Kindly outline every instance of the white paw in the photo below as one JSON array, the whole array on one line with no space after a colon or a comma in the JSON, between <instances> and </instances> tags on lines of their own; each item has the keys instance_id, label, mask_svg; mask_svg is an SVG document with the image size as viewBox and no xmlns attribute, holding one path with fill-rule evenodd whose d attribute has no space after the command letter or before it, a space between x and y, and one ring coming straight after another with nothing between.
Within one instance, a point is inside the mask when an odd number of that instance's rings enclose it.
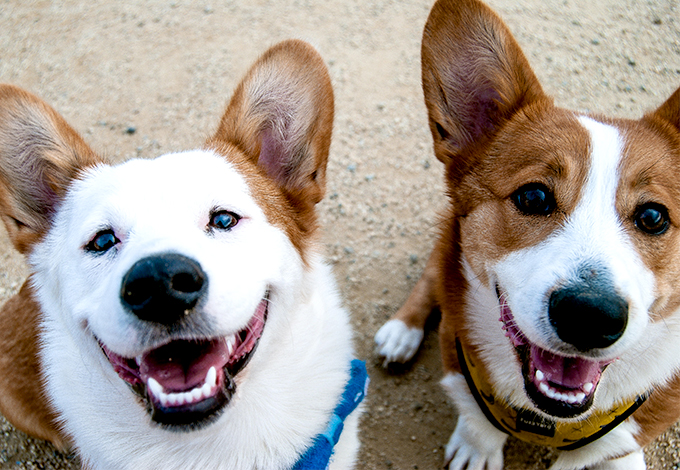
<instances>
[{"instance_id":1,"label":"white paw","mask_svg":"<svg viewBox=\"0 0 680 470\"><path fill-rule=\"evenodd\" d=\"M424 333L422 329L408 327L403 321L396 319L391 319L384 324L375 335L374 340L376 344L376 350L378 355L385 358L383 365L385 367L392 362L399 362L403 363L409 361L416 353L423 339Z\"/></svg>"},{"instance_id":2,"label":"white paw","mask_svg":"<svg viewBox=\"0 0 680 470\"><path fill-rule=\"evenodd\" d=\"M646 465L644 459L644 454L641 452L634 452L626 456L617 459L606 461L596 465L588 467L592 470L646 470Z\"/></svg>"},{"instance_id":3,"label":"white paw","mask_svg":"<svg viewBox=\"0 0 680 470\"><path fill-rule=\"evenodd\" d=\"M467 424L464 418L460 416L455 430L446 446L445 453L445 462L450 470L502 470L503 464L503 447L507 436L495 430L485 435L474 432Z\"/></svg>"}]
</instances>

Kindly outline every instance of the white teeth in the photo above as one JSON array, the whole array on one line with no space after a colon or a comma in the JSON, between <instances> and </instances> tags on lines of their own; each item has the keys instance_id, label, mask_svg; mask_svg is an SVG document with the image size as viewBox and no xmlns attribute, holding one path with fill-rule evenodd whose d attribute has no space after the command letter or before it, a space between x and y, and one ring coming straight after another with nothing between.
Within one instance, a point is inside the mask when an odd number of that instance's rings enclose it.
<instances>
[{"instance_id":1,"label":"white teeth","mask_svg":"<svg viewBox=\"0 0 680 470\"><path fill-rule=\"evenodd\" d=\"M594 388L593 383L587 383L583 385L583 389L586 393L582 392L572 393L561 392L551 386L545 379L545 374L541 371L537 369L535 373L535 377L538 384L539 391L549 398L559 401L571 404L578 404L583 402L586 398L586 394L591 392Z\"/></svg>"},{"instance_id":2,"label":"white teeth","mask_svg":"<svg viewBox=\"0 0 680 470\"><path fill-rule=\"evenodd\" d=\"M175 393L171 394L166 394L168 404L171 406L176 406L178 403L179 398L179 394L173 394Z\"/></svg>"},{"instance_id":3,"label":"white teeth","mask_svg":"<svg viewBox=\"0 0 680 470\"><path fill-rule=\"evenodd\" d=\"M161 385L153 378L149 378L147 386L153 395L158 397L162 396L163 392L163 389Z\"/></svg>"},{"instance_id":4,"label":"white teeth","mask_svg":"<svg viewBox=\"0 0 680 470\"><path fill-rule=\"evenodd\" d=\"M216 381L217 375L215 366L211 366L206 375L205 381L205 385L210 385L208 386L212 387L216 386Z\"/></svg>"},{"instance_id":5,"label":"white teeth","mask_svg":"<svg viewBox=\"0 0 680 470\"><path fill-rule=\"evenodd\" d=\"M227 344L228 352L230 356L232 355L234 351L234 347L236 339L235 336L230 337L232 338L227 339L226 344Z\"/></svg>"},{"instance_id":6,"label":"white teeth","mask_svg":"<svg viewBox=\"0 0 680 470\"><path fill-rule=\"evenodd\" d=\"M191 404L196 403L213 395L217 382L217 369L213 366L208 370L203 384L194 388L190 391L177 393L166 393L161 385L158 381L151 377L147 380L147 386L149 393L157 399L163 407L174 406L181 406L185 404Z\"/></svg>"}]
</instances>

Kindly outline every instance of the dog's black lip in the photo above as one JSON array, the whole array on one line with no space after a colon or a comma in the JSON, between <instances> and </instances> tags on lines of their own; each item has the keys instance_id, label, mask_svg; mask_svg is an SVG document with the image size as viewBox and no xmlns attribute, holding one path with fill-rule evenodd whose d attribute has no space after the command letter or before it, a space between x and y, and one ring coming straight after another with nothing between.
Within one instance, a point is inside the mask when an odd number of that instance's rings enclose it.
<instances>
[{"instance_id":1,"label":"dog's black lip","mask_svg":"<svg viewBox=\"0 0 680 470\"><path fill-rule=\"evenodd\" d=\"M236 390L235 377L247 366L259 344L261 336L267 321L269 301L269 289L262 300L265 304L262 331L250 351L233 362L228 362L222 369L224 380L222 386L214 396L193 404L171 407L164 407L151 397L146 385L138 375L132 382L123 379L140 401L149 414L153 422L166 429L179 432L188 432L206 427L216 421L230 402ZM109 354L102 342L97 340L104 355L111 361ZM126 359L130 369L133 368L134 359Z\"/></svg>"}]
</instances>

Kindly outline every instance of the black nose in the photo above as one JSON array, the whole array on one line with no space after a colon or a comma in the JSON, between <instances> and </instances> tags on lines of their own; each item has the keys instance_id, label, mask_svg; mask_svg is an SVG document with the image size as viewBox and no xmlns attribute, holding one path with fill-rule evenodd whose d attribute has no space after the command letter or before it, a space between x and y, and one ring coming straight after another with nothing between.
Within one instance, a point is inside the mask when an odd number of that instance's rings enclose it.
<instances>
[{"instance_id":1,"label":"black nose","mask_svg":"<svg viewBox=\"0 0 680 470\"><path fill-rule=\"evenodd\" d=\"M628 303L611 289L586 283L585 285L564 288L554 291L551 295L549 303L549 316L551 324L561 340L572 345L582 352L610 346L622 336L627 324L628 314Z\"/></svg>"},{"instance_id":2,"label":"black nose","mask_svg":"<svg viewBox=\"0 0 680 470\"><path fill-rule=\"evenodd\" d=\"M124 276L121 288L121 301L125 307L142 320L153 322L166 325L171 325L190 313L207 289L207 277L197 262L185 256L173 253L165 253L144 258L136 262Z\"/></svg>"}]
</instances>

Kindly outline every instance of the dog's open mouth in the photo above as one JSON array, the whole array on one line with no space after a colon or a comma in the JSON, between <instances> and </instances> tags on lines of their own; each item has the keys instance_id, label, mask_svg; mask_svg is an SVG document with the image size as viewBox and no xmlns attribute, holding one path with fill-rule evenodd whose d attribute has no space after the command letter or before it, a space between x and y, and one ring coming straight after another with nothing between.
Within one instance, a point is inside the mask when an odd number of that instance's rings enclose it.
<instances>
[{"instance_id":1,"label":"dog's open mouth","mask_svg":"<svg viewBox=\"0 0 680 470\"><path fill-rule=\"evenodd\" d=\"M579 416L590 408L603 371L611 361L600 362L579 357L570 357L559 355L541 348L530 342L517 326L512 313L503 294L498 296L501 309L501 320L506 334L515 348L522 366L525 388L528 396L539 409L552 416L564 418Z\"/></svg>"},{"instance_id":2,"label":"dog's open mouth","mask_svg":"<svg viewBox=\"0 0 680 470\"><path fill-rule=\"evenodd\" d=\"M114 353L100 342L102 349L118 375L131 386L133 390L143 398L153 421L169 428L180 430L197 429L214 421L229 402L235 391L236 386L234 378L245 366L253 354L264 328L267 314L268 300L266 296L258 306L255 313L245 328L237 333L227 337L201 340L175 340L149 351L135 358L125 358Z\"/></svg>"}]
</instances>

